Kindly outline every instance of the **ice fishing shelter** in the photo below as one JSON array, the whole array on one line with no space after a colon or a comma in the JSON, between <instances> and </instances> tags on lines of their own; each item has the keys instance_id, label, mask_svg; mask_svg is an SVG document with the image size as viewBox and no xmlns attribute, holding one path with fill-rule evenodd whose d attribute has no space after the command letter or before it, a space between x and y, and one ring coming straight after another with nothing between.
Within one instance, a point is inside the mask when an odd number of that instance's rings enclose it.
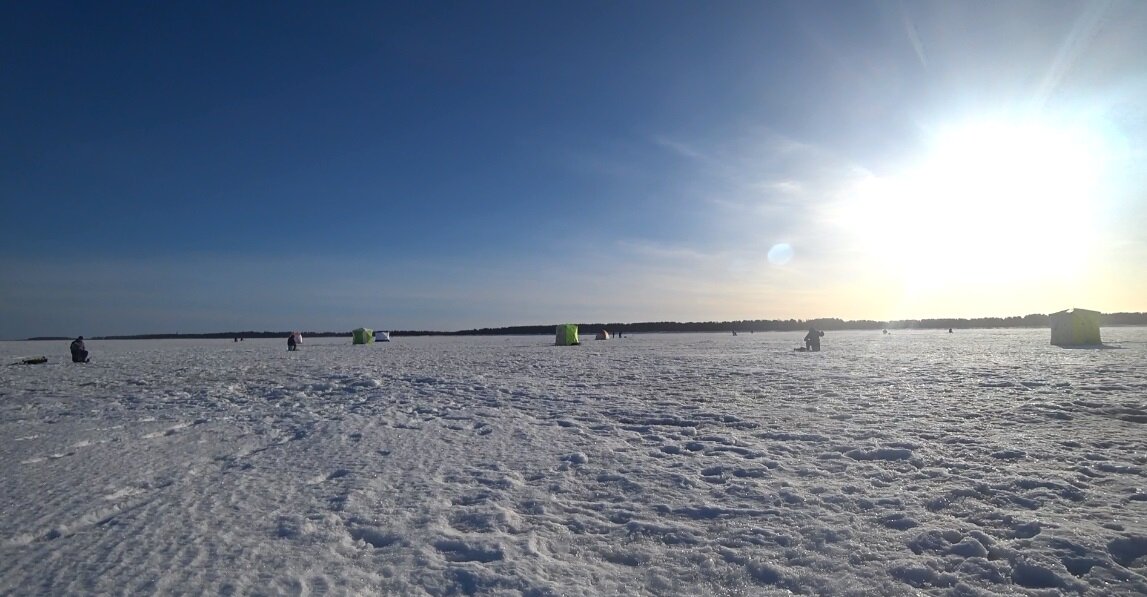
<instances>
[{"instance_id":1,"label":"ice fishing shelter","mask_svg":"<svg viewBox=\"0 0 1147 597\"><path fill-rule=\"evenodd\" d=\"M1102 345L1099 328L1100 312L1084 309L1074 308L1050 314L1051 338L1051 344L1058 346L1073 346Z\"/></svg>"},{"instance_id":2,"label":"ice fishing shelter","mask_svg":"<svg viewBox=\"0 0 1147 597\"><path fill-rule=\"evenodd\" d=\"M390 342L390 333L387 331L375 331L374 334L374 340L377 342Z\"/></svg>"},{"instance_id":3,"label":"ice fishing shelter","mask_svg":"<svg viewBox=\"0 0 1147 597\"><path fill-rule=\"evenodd\" d=\"M555 335L556 333L555 345L562 346L579 345L578 330L578 326L574 324L560 324L556 326Z\"/></svg>"},{"instance_id":4,"label":"ice fishing shelter","mask_svg":"<svg viewBox=\"0 0 1147 597\"><path fill-rule=\"evenodd\" d=\"M373 330L366 328L358 328L352 331L353 344L368 344L374 342Z\"/></svg>"},{"instance_id":5,"label":"ice fishing shelter","mask_svg":"<svg viewBox=\"0 0 1147 597\"><path fill-rule=\"evenodd\" d=\"M603 329L596 334L595 339L598 340L606 340L611 337L610 333L606 330Z\"/></svg>"}]
</instances>

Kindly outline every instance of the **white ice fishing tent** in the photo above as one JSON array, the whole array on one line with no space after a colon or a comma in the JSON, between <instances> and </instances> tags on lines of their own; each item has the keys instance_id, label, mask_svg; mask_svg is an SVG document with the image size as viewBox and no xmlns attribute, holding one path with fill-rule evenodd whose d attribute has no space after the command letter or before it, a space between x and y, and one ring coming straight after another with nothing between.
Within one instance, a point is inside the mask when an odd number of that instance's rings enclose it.
<instances>
[{"instance_id":1,"label":"white ice fishing tent","mask_svg":"<svg viewBox=\"0 0 1147 597\"><path fill-rule=\"evenodd\" d=\"M374 337L376 342L390 342L390 332L386 331L374 331Z\"/></svg>"},{"instance_id":2,"label":"white ice fishing tent","mask_svg":"<svg viewBox=\"0 0 1147 597\"><path fill-rule=\"evenodd\" d=\"M610 333L606 330L603 329L596 334L595 339L598 340L606 340L611 337Z\"/></svg>"},{"instance_id":3,"label":"white ice fishing tent","mask_svg":"<svg viewBox=\"0 0 1147 597\"><path fill-rule=\"evenodd\" d=\"M1102 344L1099 329L1100 312L1084 309L1074 308L1050 314L1051 338L1051 344L1058 346L1075 346L1098 345Z\"/></svg>"}]
</instances>

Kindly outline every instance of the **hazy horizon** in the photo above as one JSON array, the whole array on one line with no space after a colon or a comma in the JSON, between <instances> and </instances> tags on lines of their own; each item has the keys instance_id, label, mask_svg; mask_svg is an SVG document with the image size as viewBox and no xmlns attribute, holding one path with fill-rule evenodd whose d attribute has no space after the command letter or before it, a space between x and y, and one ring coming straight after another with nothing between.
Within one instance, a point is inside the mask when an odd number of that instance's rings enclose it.
<instances>
[{"instance_id":1,"label":"hazy horizon","mask_svg":"<svg viewBox=\"0 0 1147 597\"><path fill-rule=\"evenodd\" d=\"M974 323L984 320L1003 320L1037 316L1047 316L1051 313L1032 313L968 318L945 317L876 319L846 319L834 317L808 318L762 318L738 320L693 320L689 321L647 320L625 322L612 320L573 322L579 325L612 325L635 326L658 324L694 325L701 324L723 325L736 323L773 322L786 322L790 321L807 322L830 320L839 321L846 325L865 322L894 325L905 323L940 322L965 322ZM124 333L117 332L96 335L86 334L58 335L35 334L19 338L0 338L0 341L55 340L70 339L80 335L90 338L104 338L177 335L228 335L286 333L300 329L305 334L349 334L354 328L343 330L300 327L289 328L238 328L226 330L184 331L151 331ZM557 325L561 322L548 323L514 324L502 326L478 326L452 330L374 327L364 324L357 326L379 331L411 333L450 334L487 329L531 328ZM1103 327L1118 326L1147 326L1147 323L1105 323ZM758 330L764 332L784 332L793 330ZM1147 315L1147 313L1130 312L1131 315ZM936 328L919 328L924 329L938 329L949 326L945 324ZM976 324L965 329L980 329ZM725 330L701 330L716 332ZM1112 315L1117 313L1104 313L1104 315ZM862 328L866 330L875 328Z\"/></svg>"}]
</instances>

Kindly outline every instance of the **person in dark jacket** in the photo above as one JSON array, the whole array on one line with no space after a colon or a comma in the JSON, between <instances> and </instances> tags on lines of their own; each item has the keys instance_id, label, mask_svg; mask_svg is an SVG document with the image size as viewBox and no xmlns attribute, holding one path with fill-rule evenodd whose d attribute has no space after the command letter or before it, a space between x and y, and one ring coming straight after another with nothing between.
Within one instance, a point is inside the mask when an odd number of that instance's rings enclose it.
<instances>
[{"instance_id":1,"label":"person in dark jacket","mask_svg":"<svg viewBox=\"0 0 1147 597\"><path fill-rule=\"evenodd\" d=\"M89 354L86 348L83 340L83 336L79 336L70 344L70 350L73 362L78 363L85 363L89 361Z\"/></svg>"},{"instance_id":2,"label":"person in dark jacket","mask_svg":"<svg viewBox=\"0 0 1147 597\"><path fill-rule=\"evenodd\" d=\"M297 351L297 340L296 335L293 331L288 337L288 351Z\"/></svg>"},{"instance_id":3,"label":"person in dark jacket","mask_svg":"<svg viewBox=\"0 0 1147 597\"><path fill-rule=\"evenodd\" d=\"M823 335L823 332L814 328L810 328L804 339L806 347L806 350L814 352L820 351L820 339Z\"/></svg>"}]
</instances>

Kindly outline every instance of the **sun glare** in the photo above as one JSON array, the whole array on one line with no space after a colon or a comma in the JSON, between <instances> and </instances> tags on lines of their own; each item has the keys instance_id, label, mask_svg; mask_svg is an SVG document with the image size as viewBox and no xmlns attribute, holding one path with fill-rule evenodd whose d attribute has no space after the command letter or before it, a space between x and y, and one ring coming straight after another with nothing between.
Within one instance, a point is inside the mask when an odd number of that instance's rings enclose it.
<instances>
[{"instance_id":1,"label":"sun glare","mask_svg":"<svg viewBox=\"0 0 1147 597\"><path fill-rule=\"evenodd\" d=\"M1029 280L1068 270L1086 258L1094 229L1103 146L1085 130L1053 126L1036 122L984 122L939 129L932 138L929 151L915 167L898 177L865 176L849 193L844 224L860 235L862 248L886 268L897 268L904 280L927 286L943 285L945 281Z\"/></svg>"}]
</instances>

